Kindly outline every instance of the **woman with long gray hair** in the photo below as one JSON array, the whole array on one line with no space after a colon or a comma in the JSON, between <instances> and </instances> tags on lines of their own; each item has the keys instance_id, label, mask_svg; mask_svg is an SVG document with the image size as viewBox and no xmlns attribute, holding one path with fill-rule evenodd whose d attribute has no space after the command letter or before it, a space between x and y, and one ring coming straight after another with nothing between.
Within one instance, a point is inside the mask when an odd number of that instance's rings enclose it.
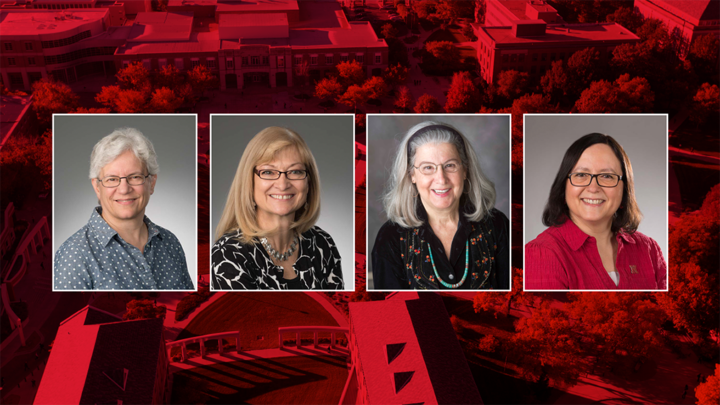
<instances>
[{"instance_id":1,"label":"woman with long gray hair","mask_svg":"<svg viewBox=\"0 0 720 405\"><path fill-rule=\"evenodd\" d=\"M416 125L407 132L397 152L383 199L384 207L389 219L379 231L372 252L372 267L374 288L386 290L411 289L509 289L509 222L506 216L494 208L496 194L494 185L482 172L477 156L468 140L455 127L439 122L427 121Z\"/></svg>"}]
</instances>

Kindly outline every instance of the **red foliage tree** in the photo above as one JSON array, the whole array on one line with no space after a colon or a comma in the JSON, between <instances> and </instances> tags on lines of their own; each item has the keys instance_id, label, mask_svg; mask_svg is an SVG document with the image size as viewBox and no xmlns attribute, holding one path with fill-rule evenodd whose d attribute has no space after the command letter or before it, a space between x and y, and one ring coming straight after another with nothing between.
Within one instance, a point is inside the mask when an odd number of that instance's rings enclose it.
<instances>
[{"instance_id":1,"label":"red foliage tree","mask_svg":"<svg viewBox=\"0 0 720 405\"><path fill-rule=\"evenodd\" d=\"M134 62L122 69L116 74L119 86L124 90L133 90L148 94L152 88L150 81L149 71L139 62Z\"/></svg>"},{"instance_id":2,"label":"red foliage tree","mask_svg":"<svg viewBox=\"0 0 720 405\"><path fill-rule=\"evenodd\" d=\"M414 103L414 99L412 94L409 89L405 85L398 90L394 105L399 108L404 112L408 112Z\"/></svg>"},{"instance_id":3,"label":"red foliage tree","mask_svg":"<svg viewBox=\"0 0 720 405\"><path fill-rule=\"evenodd\" d=\"M344 89L346 89L350 86L355 85L360 85L365 79L365 72L362 66L356 61L352 60L353 61L342 62L337 65L336 66L340 83L343 85Z\"/></svg>"},{"instance_id":4,"label":"red foliage tree","mask_svg":"<svg viewBox=\"0 0 720 405\"><path fill-rule=\"evenodd\" d=\"M525 72L519 72L515 70L507 70L500 73L496 88L499 95L509 100L513 100L526 92L529 82L529 75Z\"/></svg>"},{"instance_id":5,"label":"red foliage tree","mask_svg":"<svg viewBox=\"0 0 720 405\"><path fill-rule=\"evenodd\" d=\"M116 110L116 103L118 98L121 91L120 87L116 85L110 86L103 86L100 93L96 94L95 99L98 103L102 104L113 110Z\"/></svg>"},{"instance_id":6,"label":"red foliage tree","mask_svg":"<svg viewBox=\"0 0 720 405\"><path fill-rule=\"evenodd\" d=\"M612 13L607 15L606 20L608 22L615 22L633 32L637 32L638 28L643 24L643 19L642 15L638 14L630 7L620 7Z\"/></svg>"},{"instance_id":7,"label":"red foliage tree","mask_svg":"<svg viewBox=\"0 0 720 405\"><path fill-rule=\"evenodd\" d=\"M646 79L642 77L636 77L631 80L629 74L621 75L613 84L603 80L592 83L590 87L583 92L580 98L575 104L575 109L581 113L611 113L615 112L632 113L640 113L648 111L652 111L655 95Z\"/></svg>"},{"instance_id":8,"label":"red foliage tree","mask_svg":"<svg viewBox=\"0 0 720 405\"><path fill-rule=\"evenodd\" d=\"M689 51L687 59L691 62L693 67L702 80L714 84L718 84L718 71L720 47L720 41L715 35L707 34L698 37L694 39Z\"/></svg>"},{"instance_id":9,"label":"red foliage tree","mask_svg":"<svg viewBox=\"0 0 720 405\"><path fill-rule=\"evenodd\" d=\"M433 113L437 113L442 111L442 107L439 103L436 98L428 94L424 94L419 97L415 106L414 111L419 114Z\"/></svg>"},{"instance_id":10,"label":"red foliage tree","mask_svg":"<svg viewBox=\"0 0 720 405\"><path fill-rule=\"evenodd\" d=\"M49 127L52 123L52 113L66 113L74 111L79 105L79 97L66 84L49 79L42 79L33 83L32 88L32 92L33 98L32 107L35 112L40 125L43 127Z\"/></svg>"},{"instance_id":11,"label":"red foliage tree","mask_svg":"<svg viewBox=\"0 0 720 405\"><path fill-rule=\"evenodd\" d=\"M166 315L167 309L165 305L156 305L152 300L132 300L127 303L126 309L127 310L123 317L124 320L149 319L159 318L164 319Z\"/></svg>"},{"instance_id":12,"label":"red foliage tree","mask_svg":"<svg viewBox=\"0 0 720 405\"><path fill-rule=\"evenodd\" d=\"M426 51L443 63L452 64L456 63L460 58L460 52L458 48L454 46L452 42L446 41L432 41L425 44Z\"/></svg>"},{"instance_id":13,"label":"red foliage tree","mask_svg":"<svg viewBox=\"0 0 720 405\"><path fill-rule=\"evenodd\" d=\"M408 68L399 64L396 64L385 69L383 73L383 77L387 84L391 86L395 86L403 84L407 80L408 74Z\"/></svg>"},{"instance_id":14,"label":"red foliage tree","mask_svg":"<svg viewBox=\"0 0 720 405\"><path fill-rule=\"evenodd\" d=\"M318 98L323 99L333 99L337 97L343 93L343 87L335 76L330 78L324 78L316 83L314 96Z\"/></svg>"},{"instance_id":15,"label":"red foliage tree","mask_svg":"<svg viewBox=\"0 0 720 405\"><path fill-rule=\"evenodd\" d=\"M715 405L720 403L720 364L716 364L714 374L709 376L706 381L698 385L695 389L695 397L696 395L698 405Z\"/></svg>"},{"instance_id":16,"label":"red foliage tree","mask_svg":"<svg viewBox=\"0 0 720 405\"><path fill-rule=\"evenodd\" d=\"M121 90L118 95L117 99L115 101L115 108L118 113L139 113L144 112L147 103L146 99L146 95L144 92L136 90Z\"/></svg>"},{"instance_id":17,"label":"red foliage tree","mask_svg":"<svg viewBox=\"0 0 720 405\"><path fill-rule=\"evenodd\" d=\"M194 93L202 96L205 91L216 86L217 84L217 79L205 65L197 65L187 73L188 81Z\"/></svg>"},{"instance_id":18,"label":"red foliage tree","mask_svg":"<svg viewBox=\"0 0 720 405\"><path fill-rule=\"evenodd\" d=\"M367 89L361 86L357 85L353 85L348 88L346 92L339 97L337 101L344 104L354 108L356 112L358 105L362 105L366 103L370 97L369 93Z\"/></svg>"},{"instance_id":19,"label":"red foliage tree","mask_svg":"<svg viewBox=\"0 0 720 405\"><path fill-rule=\"evenodd\" d=\"M159 113L174 113L183 103L183 98L177 96L173 90L163 87L154 91L149 103L149 107L151 111Z\"/></svg>"},{"instance_id":20,"label":"red foliage tree","mask_svg":"<svg viewBox=\"0 0 720 405\"><path fill-rule=\"evenodd\" d=\"M386 23L386 24L382 26L382 28L381 33L384 38L396 38L398 34L398 30L390 23Z\"/></svg>"},{"instance_id":21,"label":"red foliage tree","mask_svg":"<svg viewBox=\"0 0 720 405\"><path fill-rule=\"evenodd\" d=\"M711 85L708 83L704 83L698 90L693 99L693 104L690 113L690 119L699 125L705 123L711 114L717 116L720 111L720 90L717 85Z\"/></svg>"},{"instance_id":22,"label":"red foliage tree","mask_svg":"<svg viewBox=\"0 0 720 405\"><path fill-rule=\"evenodd\" d=\"M156 76L154 80L155 86L160 88L165 87L171 89L175 89L179 87L186 82L182 73L173 65L167 65L158 71Z\"/></svg>"},{"instance_id":23,"label":"red foliage tree","mask_svg":"<svg viewBox=\"0 0 720 405\"><path fill-rule=\"evenodd\" d=\"M468 72L459 72L454 74L452 80L447 96L447 100L445 106L445 110L449 113L471 113L477 111L480 106L480 98L479 93L474 84Z\"/></svg>"},{"instance_id":24,"label":"red foliage tree","mask_svg":"<svg viewBox=\"0 0 720 405\"><path fill-rule=\"evenodd\" d=\"M388 87L383 78L378 76L373 76L364 82L363 87L367 92L369 98L374 99L379 99L387 96L388 92Z\"/></svg>"}]
</instances>

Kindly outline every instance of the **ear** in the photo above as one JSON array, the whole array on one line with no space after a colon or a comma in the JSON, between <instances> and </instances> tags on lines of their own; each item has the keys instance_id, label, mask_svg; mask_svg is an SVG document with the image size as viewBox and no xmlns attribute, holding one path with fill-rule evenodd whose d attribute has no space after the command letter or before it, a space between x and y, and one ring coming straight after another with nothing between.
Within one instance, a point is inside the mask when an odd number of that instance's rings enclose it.
<instances>
[{"instance_id":1,"label":"ear","mask_svg":"<svg viewBox=\"0 0 720 405\"><path fill-rule=\"evenodd\" d=\"M94 179L91 180L91 183L98 199L98 201L100 201L101 193L100 188L103 187L100 183L99 180L94 178Z\"/></svg>"},{"instance_id":2,"label":"ear","mask_svg":"<svg viewBox=\"0 0 720 405\"><path fill-rule=\"evenodd\" d=\"M157 178L157 174L154 175L151 175L150 179L149 180L149 192L151 196L154 192L154 190Z\"/></svg>"}]
</instances>

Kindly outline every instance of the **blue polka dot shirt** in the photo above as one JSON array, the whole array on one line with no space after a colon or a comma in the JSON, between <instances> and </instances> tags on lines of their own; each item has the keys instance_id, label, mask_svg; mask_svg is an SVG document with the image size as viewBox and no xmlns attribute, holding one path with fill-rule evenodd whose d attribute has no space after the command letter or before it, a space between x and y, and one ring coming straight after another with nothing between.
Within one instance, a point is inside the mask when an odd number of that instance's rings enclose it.
<instances>
[{"instance_id":1,"label":"blue polka dot shirt","mask_svg":"<svg viewBox=\"0 0 720 405\"><path fill-rule=\"evenodd\" d=\"M184 251L178 239L169 231L155 224L145 216L144 221L148 229L148 239L143 252L120 237L101 216L101 208L96 206L87 224L62 244L56 253L54 264L54 290L189 290L194 289L188 270Z\"/></svg>"}]
</instances>

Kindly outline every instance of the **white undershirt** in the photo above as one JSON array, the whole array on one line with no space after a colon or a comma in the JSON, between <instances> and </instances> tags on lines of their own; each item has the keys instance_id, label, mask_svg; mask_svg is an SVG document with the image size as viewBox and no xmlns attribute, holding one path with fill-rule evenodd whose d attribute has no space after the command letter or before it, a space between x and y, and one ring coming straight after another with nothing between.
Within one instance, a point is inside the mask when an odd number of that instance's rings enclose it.
<instances>
[{"instance_id":1,"label":"white undershirt","mask_svg":"<svg viewBox=\"0 0 720 405\"><path fill-rule=\"evenodd\" d=\"M615 271L611 271L613 272L608 272L608 273L616 285L616 287L619 283L619 272Z\"/></svg>"}]
</instances>

